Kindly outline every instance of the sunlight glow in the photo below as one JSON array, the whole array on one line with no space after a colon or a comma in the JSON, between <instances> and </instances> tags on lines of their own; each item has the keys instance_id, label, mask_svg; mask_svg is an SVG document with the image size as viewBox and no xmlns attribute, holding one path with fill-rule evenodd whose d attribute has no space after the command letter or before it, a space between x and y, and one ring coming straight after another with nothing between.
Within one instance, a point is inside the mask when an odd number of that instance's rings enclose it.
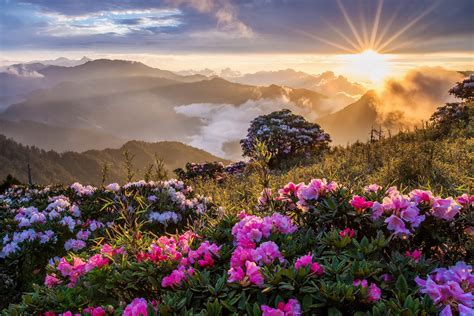
<instances>
[{"instance_id":1,"label":"sunlight glow","mask_svg":"<svg viewBox=\"0 0 474 316\"><path fill-rule=\"evenodd\" d=\"M386 77L391 74L392 68L391 70L390 55L381 54L373 50L369 49L357 54L344 55L344 59L347 63L347 71L353 75L358 77L365 78L371 81L374 87L379 87L383 82Z\"/></svg>"}]
</instances>

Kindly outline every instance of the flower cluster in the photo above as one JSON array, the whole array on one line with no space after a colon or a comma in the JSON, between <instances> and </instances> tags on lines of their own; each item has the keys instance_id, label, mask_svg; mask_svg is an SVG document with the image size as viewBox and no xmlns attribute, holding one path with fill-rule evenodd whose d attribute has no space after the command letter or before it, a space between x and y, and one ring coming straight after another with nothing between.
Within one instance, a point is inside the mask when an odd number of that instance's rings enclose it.
<instances>
[{"instance_id":1,"label":"flower cluster","mask_svg":"<svg viewBox=\"0 0 474 316\"><path fill-rule=\"evenodd\" d=\"M459 261L456 265L449 268L440 268L433 271L426 280L418 277L415 280L421 289L421 293L427 294L436 304L442 306L442 311L440 315L446 316L455 314L456 310L459 315L474 315L474 275L471 266Z\"/></svg>"},{"instance_id":2,"label":"flower cluster","mask_svg":"<svg viewBox=\"0 0 474 316\"><path fill-rule=\"evenodd\" d=\"M451 221L460 211L462 206L456 202L452 197L446 198L435 197L430 191L418 190L414 190L407 195L403 195L394 187L388 189L383 199L382 203L374 202L372 206L372 218L375 220L385 215L389 215L384 221L387 225L388 229L399 235L408 235L424 221L427 215L435 218L447 221ZM428 209L421 215L421 208Z\"/></svg>"},{"instance_id":3,"label":"flower cluster","mask_svg":"<svg viewBox=\"0 0 474 316\"><path fill-rule=\"evenodd\" d=\"M321 275L324 274L324 269L316 262L314 262L311 253L308 254L303 256L299 257L295 263L295 268L298 269L305 268L309 266L310 268L311 273L313 273L317 275Z\"/></svg>"},{"instance_id":4,"label":"flower cluster","mask_svg":"<svg viewBox=\"0 0 474 316\"><path fill-rule=\"evenodd\" d=\"M27 207L20 207L16 209L11 209L15 225L9 231L5 231L3 237L3 246L0 250L0 257L6 257L23 251L26 246L34 246L37 242L41 245L57 243L59 239L64 239L64 235L72 237L64 242L64 249L77 251L85 247L88 239L92 237L94 232L103 227L105 223L95 220L85 220L78 206L70 201L65 195L59 195L48 198L49 203L42 211L33 206Z\"/></svg>"},{"instance_id":5,"label":"flower cluster","mask_svg":"<svg viewBox=\"0 0 474 316\"><path fill-rule=\"evenodd\" d=\"M286 234L290 234L296 231L297 227L294 225L289 217L276 213L271 216L262 218L257 216L249 215L242 211L239 215L241 220L232 228L232 232L236 249L232 252L228 282L239 282L243 285L248 285L252 284L260 286L265 282L260 270L259 266L271 264L278 260L279 263L283 263L284 259L277 244L272 241L268 241L260 243L263 239L269 238L272 233Z\"/></svg>"},{"instance_id":6,"label":"flower cluster","mask_svg":"<svg viewBox=\"0 0 474 316\"><path fill-rule=\"evenodd\" d=\"M359 280L361 279L356 279L358 280L354 280L353 284L355 287L359 287L363 289L366 294L366 298L368 302L371 302L380 300L381 296L382 293L380 288L374 283L369 284L367 280L365 279Z\"/></svg>"},{"instance_id":7,"label":"flower cluster","mask_svg":"<svg viewBox=\"0 0 474 316\"><path fill-rule=\"evenodd\" d=\"M278 303L277 308L272 308L266 305L262 305L261 307L262 315L265 316L297 316L302 315L301 307L299 303L296 299L289 299L287 303L282 302Z\"/></svg>"},{"instance_id":8,"label":"flower cluster","mask_svg":"<svg viewBox=\"0 0 474 316\"><path fill-rule=\"evenodd\" d=\"M325 179L312 179L308 185L304 183L295 184L291 182L286 185L278 191L279 195L274 200L288 202L288 209L294 209L298 208L304 211L307 211L311 203L314 203L325 196L331 193L336 191L339 187L338 183L331 181L329 182Z\"/></svg>"}]
</instances>

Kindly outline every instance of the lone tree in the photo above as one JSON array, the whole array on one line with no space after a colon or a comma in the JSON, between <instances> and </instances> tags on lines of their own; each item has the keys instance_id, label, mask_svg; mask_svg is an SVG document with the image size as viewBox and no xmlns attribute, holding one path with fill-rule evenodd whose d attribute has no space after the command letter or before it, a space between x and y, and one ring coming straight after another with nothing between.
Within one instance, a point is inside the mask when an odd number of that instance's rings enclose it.
<instances>
[{"instance_id":1,"label":"lone tree","mask_svg":"<svg viewBox=\"0 0 474 316\"><path fill-rule=\"evenodd\" d=\"M436 129L437 133L441 135L446 135L458 129L465 129L466 127L470 127L467 132L470 137L474 131L472 129L472 119L474 116L474 73L469 78L457 83L453 88L449 90L449 93L455 96L456 98L461 99L461 102L447 103L443 106L440 106L433 114L430 119L431 122Z\"/></svg>"},{"instance_id":2,"label":"lone tree","mask_svg":"<svg viewBox=\"0 0 474 316\"><path fill-rule=\"evenodd\" d=\"M328 145L331 140L329 135L323 131L321 127L317 124L306 121L302 116L295 115L288 109L274 112L267 115L263 115L256 118L252 121L246 138L240 141L243 151L243 155L252 158L256 158L256 145L260 142L265 144L272 157L270 164L274 165L286 158L294 157L303 154L315 154L319 155L328 148Z\"/></svg>"}]
</instances>

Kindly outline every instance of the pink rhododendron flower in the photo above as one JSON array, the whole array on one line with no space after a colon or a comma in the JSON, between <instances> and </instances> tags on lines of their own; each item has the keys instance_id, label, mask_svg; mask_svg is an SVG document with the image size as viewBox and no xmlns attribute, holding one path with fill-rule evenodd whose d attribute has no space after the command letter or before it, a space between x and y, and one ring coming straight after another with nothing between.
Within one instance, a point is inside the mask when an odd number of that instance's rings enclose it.
<instances>
[{"instance_id":1,"label":"pink rhododendron flower","mask_svg":"<svg viewBox=\"0 0 474 316\"><path fill-rule=\"evenodd\" d=\"M365 279L358 279L354 280L353 285L357 287L367 288L367 300L370 302L379 300L381 297L381 289L374 283L369 284L367 280Z\"/></svg>"},{"instance_id":2,"label":"pink rhododendron flower","mask_svg":"<svg viewBox=\"0 0 474 316\"><path fill-rule=\"evenodd\" d=\"M470 195L464 194L463 194L456 199L458 203L464 207L468 207L470 206L474 207L474 195L468 196Z\"/></svg>"},{"instance_id":3,"label":"pink rhododendron flower","mask_svg":"<svg viewBox=\"0 0 474 316\"><path fill-rule=\"evenodd\" d=\"M85 271L88 272L95 268L101 268L104 266L109 264L109 259L106 257L102 257L102 255L98 254L96 254L89 258L85 267Z\"/></svg>"},{"instance_id":4,"label":"pink rhododendron flower","mask_svg":"<svg viewBox=\"0 0 474 316\"><path fill-rule=\"evenodd\" d=\"M394 231L396 235L397 234L410 234L410 231L406 228L405 223L404 221L395 215L391 215L391 216L387 218L384 222L388 224L387 227L388 229Z\"/></svg>"},{"instance_id":5,"label":"pink rhododendron flower","mask_svg":"<svg viewBox=\"0 0 474 316\"><path fill-rule=\"evenodd\" d=\"M364 279L360 280L362 279L357 279L353 281L353 285L357 287L360 286L364 288L367 288L368 284L368 281Z\"/></svg>"},{"instance_id":6,"label":"pink rhododendron flower","mask_svg":"<svg viewBox=\"0 0 474 316\"><path fill-rule=\"evenodd\" d=\"M411 252L410 251L406 251L405 254L407 257L411 257L417 264L421 258L422 254L422 252L420 250L416 249Z\"/></svg>"},{"instance_id":7,"label":"pink rhododendron flower","mask_svg":"<svg viewBox=\"0 0 474 316\"><path fill-rule=\"evenodd\" d=\"M277 308L272 308L266 305L261 305L262 316L297 316L302 315L301 307L299 303L296 299L289 299L287 303L282 302L278 303Z\"/></svg>"},{"instance_id":8,"label":"pink rhododendron flower","mask_svg":"<svg viewBox=\"0 0 474 316\"><path fill-rule=\"evenodd\" d=\"M180 286L182 282L186 279L187 276L191 276L195 273L193 268L187 268L183 266L179 266L177 269L173 270L171 274L168 276L163 278L162 281L161 286L164 287L176 287Z\"/></svg>"},{"instance_id":9,"label":"pink rhododendron flower","mask_svg":"<svg viewBox=\"0 0 474 316\"><path fill-rule=\"evenodd\" d=\"M371 220L375 220L381 217L383 214L385 210L382 204L376 201L377 202L374 202L371 208L372 212Z\"/></svg>"},{"instance_id":10,"label":"pink rhododendron flower","mask_svg":"<svg viewBox=\"0 0 474 316\"><path fill-rule=\"evenodd\" d=\"M148 316L148 312L147 309L148 305L147 301L143 298L136 298L128 305L127 305L122 315L125 316Z\"/></svg>"},{"instance_id":11,"label":"pink rhododendron flower","mask_svg":"<svg viewBox=\"0 0 474 316\"><path fill-rule=\"evenodd\" d=\"M320 275L324 274L324 270L318 263L314 262L313 261L312 256L313 255L309 254L301 257L295 262L295 268L298 269L310 266L310 270L311 272L317 274L315 275Z\"/></svg>"},{"instance_id":12,"label":"pink rhododendron flower","mask_svg":"<svg viewBox=\"0 0 474 316\"><path fill-rule=\"evenodd\" d=\"M281 214L279 213L274 213L270 218L274 228L277 232L284 234L290 234L296 231L297 227L289 217Z\"/></svg>"},{"instance_id":13,"label":"pink rhododendron flower","mask_svg":"<svg viewBox=\"0 0 474 316\"><path fill-rule=\"evenodd\" d=\"M297 197L297 194L302 186L305 184L303 183L295 184L292 182L287 183L282 189L278 190L278 192L280 195L280 199L282 199L290 197Z\"/></svg>"},{"instance_id":14,"label":"pink rhododendron flower","mask_svg":"<svg viewBox=\"0 0 474 316\"><path fill-rule=\"evenodd\" d=\"M365 192L377 192L383 188L380 185L376 184L371 184L364 187L364 189Z\"/></svg>"},{"instance_id":15,"label":"pink rhododendron flower","mask_svg":"<svg viewBox=\"0 0 474 316\"><path fill-rule=\"evenodd\" d=\"M432 209L432 213L435 217L449 221L451 221L459 212L461 208L462 207L458 204L450 197L451 198L443 199L435 199Z\"/></svg>"},{"instance_id":16,"label":"pink rhododendron flower","mask_svg":"<svg viewBox=\"0 0 474 316\"><path fill-rule=\"evenodd\" d=\"M347 236L352 239L355 235L355 230L347 227L343 230L339 232L339 236L343 238Z\"/></svg>"},{"instance_id":17,"label":"pink rhododendron flower","mask_svg":"<svg viewBox=\"0 0 474 316\"><path fill-rule=\"evenodd\" d=\"M380 300L381 296L381 290L375 283L371 283L371 284L368 289L368 295L367 297L368 301L375 301Z\"/></svg>"},{"instance_id":18,"label":"pink rhododendron flower","mask_svg":"<svg viewBox=\"0 0 474 316\"><path fill-rule=\"evenodd\" d=\"M415 202L419 204L423 203L427 205L432 206L434 202L435 199L431 191L428 191L416 189L409 193L409 195Z\"/></svg>"},{"instance_id":19,"label":"pink rhododendron flower","mask_svg":"<svg viewBox=\"0 0 474 316\"><path fill-rule=\"evenodd\" d=\"M354 195L350 201L351 206L359 212L361 212L373 206L373 202L371 201L367 201L365 197Z\"/></svg>"},{"instance_id":20,"label":"pink rhododendron flower","mask_svg":"<svg viewBox=\"0 0 474 316\"><path fill-rule=\"evenodd\" d=\"M452 314L452 307L461 314L461 312L467 315L472 315L474 312L474 275L472 272L472 266L468 265L463 262L459 262L454 266L453 266L448 269L442 268L434 270L432 274L425 280L418 277L414 280L420 287L420 292L428 295L433 300L435 304L442 306L442 312L447 315Z\"/></svg>"},{"instance_id":21,"label":"pink rhododendron flower","mask_svg":"<svg viewBox=\"0 0 474 316\"><path fill-rule=\"evenodd\" d=\"M255 262L246 261L245 265L246 269L246 275L248 278L249 282L258 286L259 286L263 285L264 281L264 279L258 267Z\"/></svg>"},{"instance_id":22,"label":"pink rhododendron flower","mask_svg":"<svg viewBox=\"0 0 474 316\"><path fill-rule=\"evenodd\" d=\"M263 243L259 246L259 247L254 250L253 250L252 254L253 260L261 264L265 264L268 265L272 263L277 259L278 259L280 263L284 262L284 259L279 250L278 246L272 241L268 241Z\"/></svg>"},{"instance_id":23,"label":"pink rhododendron flower","mask_svg":"<svg viewBox=\"0 0 474 316\"><path fill-rule=\"evenodd\" d=\"M84 309L84 312L90 314L92 316L104 316L106 315L106 311L101 307L100 306L98 307L89 307Z\"/></svg>"},{"instance_id":24,"label":"pink rhododendron flower","mask_svg":"<svg viewBox=\"0 0 474 316\"><path fill-rule=\"evenodd\" d=\"M58 285L62 283L62 280L61 280L56 277L56 274L52 273L54 274L50 274L46 275L45 280L44 282L47 287L50 288L56 285Z\"/></svg>"},{"instance_id":25,"label":"pink rhododendron flower","mask_svg":"<svg viewBox=\"0 0 474 316\"><path fill-rule=\"evenodd\" d=\"M104 244L101 249L100 252L105 255L112 257L118 254L124 254L125 252L124 248L123 247L116 249L107 244Z\"/></svg>"}]
</instances>

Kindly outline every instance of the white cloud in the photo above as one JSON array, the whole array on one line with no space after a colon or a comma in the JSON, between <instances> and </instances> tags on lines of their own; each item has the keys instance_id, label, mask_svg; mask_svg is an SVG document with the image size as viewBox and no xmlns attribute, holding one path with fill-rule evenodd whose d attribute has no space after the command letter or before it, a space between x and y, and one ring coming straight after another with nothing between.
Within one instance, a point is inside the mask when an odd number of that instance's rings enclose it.
<instances>
[{"instance_id":1,"label":"white cloud","mask_svg":"<svg viewBox=\"0 0 474 316\"><path fill-rule=\"evenodd\" d=\"M177 27L182 24L180 17L181 13L180 9L149 9L145 10L106 11L76 16L69 16L57 13L47 12L42 12L38 14L48 22L48 26L40 30L39 33L44 33L52 36L63 37L72 36L95 35L112 33L118 35L125 35L133 32L146 31L151 28Z\"/></svg>"},{"instance_id":2,"label":"white cloud","mask_svg":"<svg viewBox=\"0 0 474 316\"><path fill-rule=\"evenodd\" d=\"M223 150L223 145L229 142L238 141L246 136L251 121L258 116L266 114L286 108L291 110L294 113L306 116L310 115L312 109L297 106L286 98L282 97L278 99L269 99L249 100L244 103L237 106L231 104L197 103L179 106L175 107L175 111L180 114L201 119L202 123L199 133L190 137L189 144L195 147L203 149L217 156L233 159L239 159L239 157L231 156Z\"/></svg>"},{"instance_id":3,"label":"white cloud","mask_svg":"<svg viewBox=\"0 0 474 316\"><path fill-rule=\"evenodd\" d=\"M232 35L247 38L253 37L254 34L252 29L244 23L238 18L238 8L233 4L231 0L166 0L173 5L178 6L186 5L201 13L212 14L215 18L217 22L217 31L227 33L227 35Z\"/></svg>"}]
</instances>

